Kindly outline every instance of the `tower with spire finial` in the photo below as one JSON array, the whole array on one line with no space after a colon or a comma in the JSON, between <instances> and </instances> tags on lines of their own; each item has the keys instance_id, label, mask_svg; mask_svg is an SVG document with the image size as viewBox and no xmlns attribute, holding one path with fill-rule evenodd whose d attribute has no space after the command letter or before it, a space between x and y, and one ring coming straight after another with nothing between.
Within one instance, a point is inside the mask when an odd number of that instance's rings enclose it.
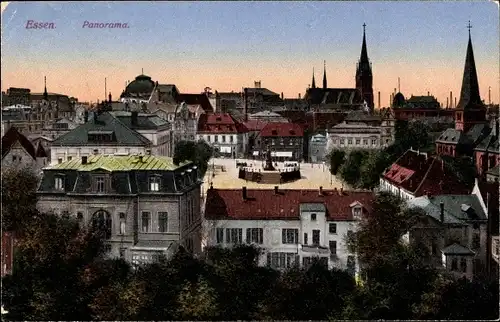
<instances>
[{"instance_id":1,"label":"tower with spire finial","mask_svg":"<svg viewBox=\"0 0 500 322\"><path fill-rule=\"evenodd\" d=\"M313 70L312 82L311 86L312 88L316 88L315 78L314 67Z\"/></svg>"},{"instance_id":2,"label":"tower with spire finial","mask_svg":"<svg viewBox=\"0 0 500 322\"><path fill-rule=\"evenodd\" d=\"M48 101L48 96L47 87L46 80L46 76L44 76L44 90L43 97L45 101Z\"/></svg>"},{"instance_id":3,"label":"tower with spire finial","mask_svg":"<svg viewBox=\"0 0 500 322\"><path fill-rule=\"evenodd\" d=\"M455 111L455 129L466 132L476 124L482 124L486 122L486 107L481 100L479 90L479 86L472 45L471 36L471 27L470 20L468 24L469 36L461 90L459 102Z\"/></svg>"},{"instance_id":4,"label":"tower with spire finial","mask_svg":"<svg viewBox=\"0 0 500 322\"><path fill-rule=\"evenodd\" d=\"M324 68L323 83L323 89L327 90L326 89L328 88L327 85L326 67L326 59L324 62Z\"/></svg>"},{"instance_id":5,"label":"tower with spire finial","mask_svg":"<svg viewBox=\"0 0 500 322\"><path fill-rule=\"evenodd\" d=\"M368 58L366 40L366 34L365 29L366 25L364 22L363 27L363 37L361 53L360 59L357 65L356 76L356 88L361 94L364 100L366 101L371 112L374 108L373 85L373 79L371 65Z\"/></svg>"}]
</instances>

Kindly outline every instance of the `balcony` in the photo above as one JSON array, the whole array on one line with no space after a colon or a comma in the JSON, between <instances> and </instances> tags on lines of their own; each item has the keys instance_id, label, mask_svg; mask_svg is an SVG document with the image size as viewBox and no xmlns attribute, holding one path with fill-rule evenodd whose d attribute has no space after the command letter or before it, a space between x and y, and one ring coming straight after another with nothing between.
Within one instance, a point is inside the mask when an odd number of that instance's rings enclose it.
<instances>
[{"instance_id":1,"label":"balcony","mask_svg":"<svg viewBox=\"0 0 500 322\"><path fill-rule=\"evenodd\" d=\"M317 256L322 255L320 256L325 256L329 254L330 252L329 248L324 246L316 245L305 245L301 244L302 253L303 252L309 254L316 254Z\"/></svg>"}]
</instances>

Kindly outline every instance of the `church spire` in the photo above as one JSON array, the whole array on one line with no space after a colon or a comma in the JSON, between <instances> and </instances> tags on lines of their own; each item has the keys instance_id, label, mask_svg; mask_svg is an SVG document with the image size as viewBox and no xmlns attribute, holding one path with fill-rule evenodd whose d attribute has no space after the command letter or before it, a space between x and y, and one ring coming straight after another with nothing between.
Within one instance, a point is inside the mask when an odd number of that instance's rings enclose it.
<instances>
[{"instance_id":1,"label":"church spire","mask_svg":"<svg viewBox=\"0 0 500 322\"><path fill-rule=\"evenodd\" d=\"M44 100L48 100L48 95L46 83L46 76L44 76L44 91L43 96Z\"/></svg>"},{"instance_id":2,"label":"church spire","mask_svg":"<svg viewBox=\"0 0 500 322\"><path fill-rule=\"evenodd\" d=\"M313 88L316 88L315 80L314 67L313 70L312 83L311 87Z\"/></svg>"},{"instance_id":3,"label":"church spire","mask_svg":"<svg viewBox=\"0 0 500 322\"><path fill-rule=\"evenodd\" d=\"M323 89L326 89L327 87L327 83L326 68L326 59L324 62L324 69L323 84Z\"/></svg>"},{"instance_id":4,"label":"church spire","mask_svg":"<svg viewBox=\"0 0 500 322\"><path fill-rule=\"evenodd\" d=\"M473 107L473 105L482 105L480 97L478 80L472 45L470 28L471 30L470 20L467 27L469 30L469 37L466 55L462 84L460 98L457 108L461 109L469 107Z\"/></svg>"},{"instance_id":5,"label":"church spire","mask_svg":"<svg viewBox=\"0 0 500 322\"><path fill-rule=\"evenodd\" d=\"M368 56L367 52L366 37L366 25L364 22L363 27L363 36L361 52L360 58L357 65L356 74L356 89L361 93L364 100L372 112L374 108L373 87L373 81L371 65Z\"/></svg>"},{"instance_id":6,"label":"church spire","mask_svg":"<svg viewBox=\"0 0 500 322\"><path fill-rule=\"evenodd\" d=\"M366 25L364 22L363 27L363 37L361 54L360 59L360 64L365 63L369 63L367 51L366 40L366 36L365 29Z\"/></svg>"}]
</instances>

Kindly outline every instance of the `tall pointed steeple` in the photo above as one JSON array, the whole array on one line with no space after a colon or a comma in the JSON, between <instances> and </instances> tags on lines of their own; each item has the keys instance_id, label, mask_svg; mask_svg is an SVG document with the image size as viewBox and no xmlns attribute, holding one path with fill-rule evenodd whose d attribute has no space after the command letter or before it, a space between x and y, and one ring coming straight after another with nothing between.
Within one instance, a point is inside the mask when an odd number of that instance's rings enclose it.
<instances>
[{"instance_id":1,"label":"tall pointed steeple","mask_svg":"<svg viewBox=\"0 0 500 322\"><path fill-rule=\"evenodd\" d=\"M460 131L467 132L476 124L482 124L486 122L486 108L480 99L479 86L476 69L471 38L471 30L470 20L467 27L469 30L469 36L465 62L462 84L459 102L456 107L455 116L455 129Z\"/></svg>"},{"instance_id":2,"label":"tall pointed steeple","mask_svg":"<svg viewBox=\"0 0 500 322\"><path fill-rule=\"evenodd\" d=\"M373 81L371 65L368 57L366 41L366 32L365 30L366 24L363 24L363 36L361 52L360 58L357 65L356 74L356 88L359 90L370 109L372 111L374 107L373 88Z\"/></svg>"},{"instance_id":3,"label":"tall pointed steeple","mask_svg":"<svg viewBox=\"0 0 500 322\"><path fill-rule=\"evenodd\" d=\"M471 30L470 20L468 26L469 32L469 36L467 49L462 84L460 98L457 108L465 109L469 107L473 107L475 105L483 105L480 97L478 80L474 57L472 44L471 37Z\"/></svg>"},{"instance_id":4,"label":"tall pointed steeple","mask_svg":"<svg viewBox=\"0 0 500 322\"><path fill-rule=\"evenodd\" d=\"M316 88L315 79L314 67L313 69L312 83L311 86L312 88Z\"/></svg>"},{"instance_id":5,"label":"tall pointed steeple","mask_svg":"<svg viewBox=\"0 0 500 322\"><path fill-rule=\"evenodd\" d=\"M46 83L46 76L44 76L44 91L43 96L44 100L48 100L48 95Z\"/></svg>"},{"instance_id":6,"label":"tall pointed steeple","mask_svg":"<svg viewBox=\"0 0 500 322\"><path fill-rule=\"evenodd\" d=\"M324 62L324 69L323 84L323 89L327 89L327 83L326 68L326 59Z\"/></svg>"}]
</instances>

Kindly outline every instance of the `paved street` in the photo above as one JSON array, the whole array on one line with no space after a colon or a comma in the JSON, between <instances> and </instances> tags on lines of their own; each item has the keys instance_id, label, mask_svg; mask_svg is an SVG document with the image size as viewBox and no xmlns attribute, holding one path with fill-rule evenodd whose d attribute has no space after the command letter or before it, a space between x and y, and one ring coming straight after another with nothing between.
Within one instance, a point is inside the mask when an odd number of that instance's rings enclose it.
<instances>
[{"instance_id":1,"label":"paved street","mask_svg":"<svg viewBox=\"0 0 500 322\"><path fill-rule=\"evenodd\" d=\"M215 177L214 172L210 167L205 176L204 183L204 190L209 188L212 181L214 188L240 188L244 186L250 189L269 189L274 187L274 184L261 184L243 180L238 178L238 169L236 166L236 161L241 162L247 162L247 164L253 164L254 167L259 168L262 161L247 160L243 159L226 159L214 158L209 163L215 165ZM331 176L327 166L321 164L301 163L300 167L302 179L290 183L279 184L279 187L285 189L317 189L321 186L325 189L342 188L342 183L335 176ZM224 166L224 172L219 168ZM282 161L278 165L283 166Z\"/></svg>"}]
</instances>

